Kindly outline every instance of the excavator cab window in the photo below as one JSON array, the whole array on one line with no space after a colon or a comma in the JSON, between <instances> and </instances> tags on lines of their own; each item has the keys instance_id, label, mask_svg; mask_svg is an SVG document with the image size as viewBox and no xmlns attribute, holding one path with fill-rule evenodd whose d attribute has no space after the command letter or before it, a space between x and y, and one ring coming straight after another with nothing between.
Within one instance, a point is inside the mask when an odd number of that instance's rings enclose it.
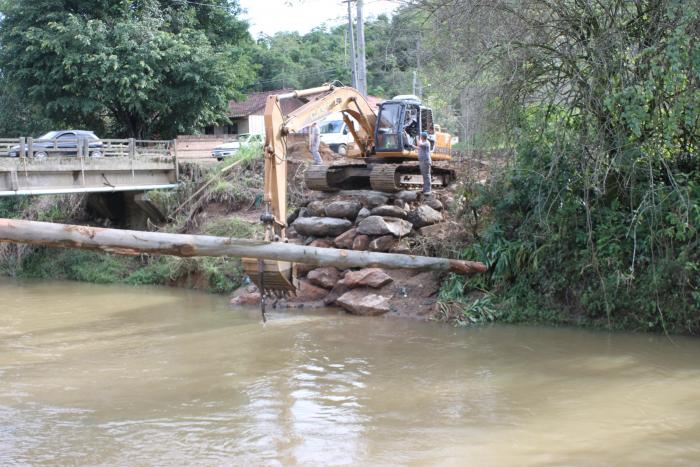
<instances>
[{"instance_id":1,"label":"excavator cab window","mask_svg":"<svg viewBox=\"0 0 700 467\"><path fill-rule=\"evenodd\" d=\"M401 123L403 115L403 105L400 103L385 103L381 108L379 115L376 133L376 150L381 151L396 151L401 149L402 144L402 132Z\"/></svg>"}]
</instances>

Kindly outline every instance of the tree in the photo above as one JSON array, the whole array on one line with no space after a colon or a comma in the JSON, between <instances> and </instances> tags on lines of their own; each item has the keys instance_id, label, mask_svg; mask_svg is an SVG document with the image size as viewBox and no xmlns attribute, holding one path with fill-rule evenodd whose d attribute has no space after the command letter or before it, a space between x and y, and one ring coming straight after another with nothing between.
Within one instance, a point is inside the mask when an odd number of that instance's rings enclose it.
<instances>
[{"instance_id":1,"label":"tree","mask_svg":"<svg viewBox=\"0 0 700 467\"><path fill-rule=\"evenodd\" d=\"M211 6L180 1L140 0L21 0L0 2L0 12L3 16L0 25L0 66L9 85L21 90L26 103L42 108L50 119L72 125L88 124L94 128L100 126L112 133L141 138L156 135L166 138L224 118L228 102L235 92L252 79L252 74L236 46L250 41L245 24L237 19L237 2L226 0L210 1Z\"/></svg>"}]
</instances>

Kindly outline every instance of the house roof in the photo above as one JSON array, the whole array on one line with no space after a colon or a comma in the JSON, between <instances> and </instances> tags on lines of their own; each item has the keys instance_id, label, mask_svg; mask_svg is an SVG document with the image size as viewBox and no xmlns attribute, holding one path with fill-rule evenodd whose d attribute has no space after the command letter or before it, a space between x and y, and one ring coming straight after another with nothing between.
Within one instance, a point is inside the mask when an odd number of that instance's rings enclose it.
<instances>
[{"instance_id":1,"label":"house roof","mask_svg":"<svg viewBox=\"0 0 700 467\"><path fill-rule=\"evenodd\" d=\"M236 118L246 117L252 115L263 115L266 102L268 96L273 95L287 93L294 90L290 88L284 88L275 90L251 93L241 102L229 101L229 118ZM281 101L281 108L283 115L287 115L293 111L306 103L306 101L298 98L290 98ZM368 96L367 100L370 105L376 108L385 100L374 96Z\"/></svg>"},{"instance_id":2,"label":"house roof","mask_svg":"<svg viewBox=\"0 0 700 467\"><path fill-rule=\"evenodd\" d=\"M291 88L251 93L241 102L229 101L229 118L235 118L246 117L252 115L263 115L267 97L271 95L281 94L293 91ZM302 106L305 101L295 98L281 100L281 109L284 115L285 115Z\"/></svg>"}]
</instances>

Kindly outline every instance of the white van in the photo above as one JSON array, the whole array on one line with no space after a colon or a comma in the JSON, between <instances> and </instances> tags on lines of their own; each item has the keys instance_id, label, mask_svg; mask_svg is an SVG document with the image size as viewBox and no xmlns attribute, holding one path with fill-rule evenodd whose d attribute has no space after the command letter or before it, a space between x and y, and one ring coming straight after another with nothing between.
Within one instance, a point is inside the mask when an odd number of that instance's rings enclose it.
<instances>
[{"instance_id":1,"label":"white van","mask_svg":"<svg viewBox=\"0 0 700 467\"><path fill-rule=\"evenodd\" d=\"M338 113L326 118L320 125L320 138L322 142L329 146L329 148L341 156L346 156L348 148L354 143L353 137L348 127L343 119L342 114ZM353 122L354 128L357 128L357 124Z\"/></svg>"}]
</instances>

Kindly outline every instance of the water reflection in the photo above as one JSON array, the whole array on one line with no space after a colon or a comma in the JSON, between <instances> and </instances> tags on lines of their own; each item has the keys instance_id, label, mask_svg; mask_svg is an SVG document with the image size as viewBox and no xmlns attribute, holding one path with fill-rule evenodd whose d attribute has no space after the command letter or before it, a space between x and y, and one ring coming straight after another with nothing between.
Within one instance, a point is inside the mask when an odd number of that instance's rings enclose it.
<instances>
[{"instance_id":1,"label":"water reflection","mask_svg":"<svg viewBox=\"0 0 700 467\"><path fill-rule=\"evenodd\" d=\"M674 346L662 337L596 333L566 329L496 327L465 330L393 320L356 318L330 311L314 315L274 313L266 326L261 325L257 310L230 310L224 298L170 289L103 287L77 284L0 282L0 464L105 464L362 465L545 465L549 464L684 465L700 463L700 345L696 340L677 338Z\"/></svg>"}]
</instances>

